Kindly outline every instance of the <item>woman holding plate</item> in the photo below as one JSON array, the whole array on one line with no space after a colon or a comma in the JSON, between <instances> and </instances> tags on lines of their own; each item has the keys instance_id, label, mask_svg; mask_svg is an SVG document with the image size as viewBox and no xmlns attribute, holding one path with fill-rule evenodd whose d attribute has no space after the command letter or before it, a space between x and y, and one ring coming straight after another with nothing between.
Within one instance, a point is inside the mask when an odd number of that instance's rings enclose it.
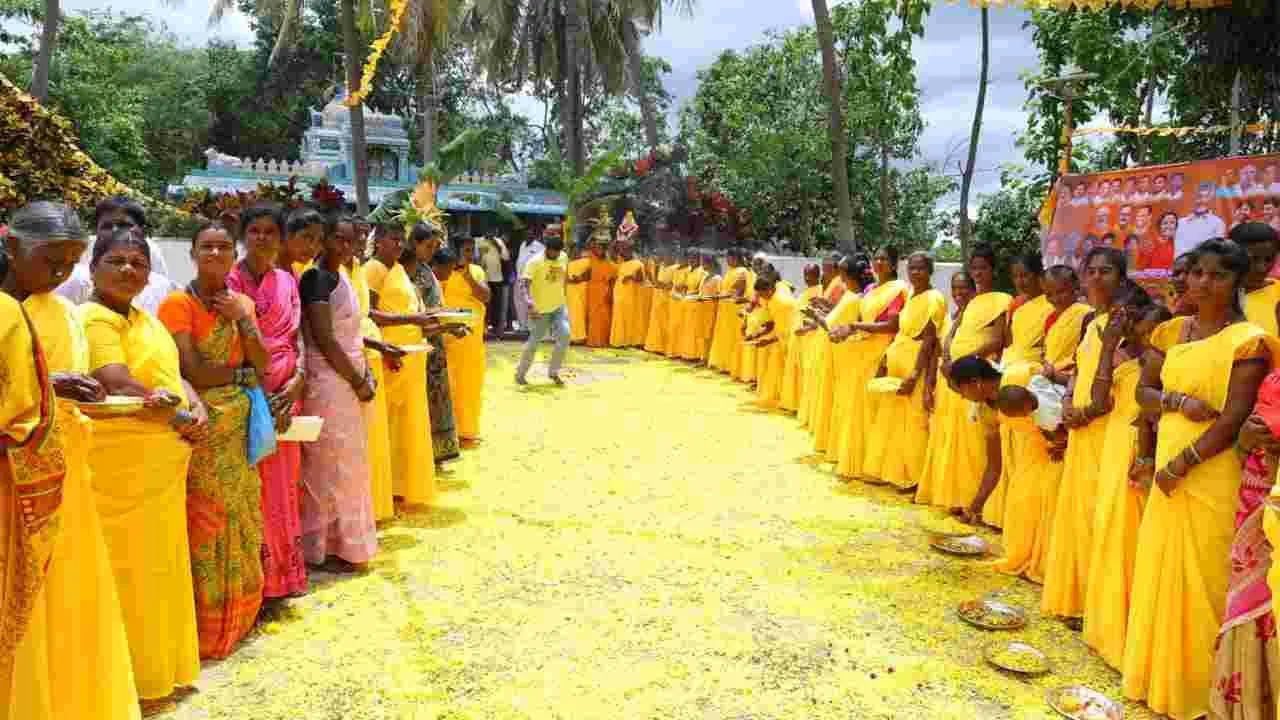
<instances>
[{"instance_id":1,"label":"woman holding plate","mask_svg":"<svg viewBox=\"0 0 1280 720\"><path fill-rule=\"evenodd\" d=\"M48 562L26 566L45 568L40 591L24 596L20 591L0 590L9 601L0 637L12 631L20 638L12 656L0 655L0 717L39 720L74 717L131 720L140 715L125 626L92 487L89 460L92 445L91 424L77 409L76 402L99 402L107 398L104 387L88 375L89 347L72 305L53 291L69 275L86 248L77 214L60 204L37 201L14 214L6 242L11 261L8 272L0 270L0 347L5 348L0 383L0 493L37 494L54 483L61 489L61 503L39 508L60 520L37 532L51 537ZM7 514L0 522L0 547L8 548L19 523L10 523ZM2 506L16 509L20 502L10 494ZM0 578L21 577L20 573L9 574L0 560ZM3 555L17 560L22 551ZM51 462L60 451L61 462Z\"/></svg>"}]
</instances>

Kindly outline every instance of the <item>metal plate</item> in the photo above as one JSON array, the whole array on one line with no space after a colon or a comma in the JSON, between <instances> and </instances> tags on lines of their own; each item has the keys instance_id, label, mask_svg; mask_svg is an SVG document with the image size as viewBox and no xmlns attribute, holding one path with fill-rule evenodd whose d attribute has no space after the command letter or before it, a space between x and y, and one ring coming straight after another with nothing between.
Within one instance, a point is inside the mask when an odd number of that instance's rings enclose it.
<instances>
[{"instance_id":1,"label":"metal plate","mask_svg":"<svg viewBox=\"0 0 1280 720\"><path fill-rule=\"evenodd\" d=\"M1060 715L1071 720L1122 720L1124 716L1123 707L1118 703L1097 692L1082 686L1065 686L1050 690L1046 696L1047 703Z\"/></svg>"},{"instance_id":2,"label":"metal plate","mask_svg":"<svg viewBox=\"0 0 1280 720\"><path fill-rule=\"evenodd\" d=\"M957 609L957 615L962 621L979 628L989 630L1014 630L1024 627L1027 621L1025 613L1019 608L992 600L971 600L960 603Z\"/></svg>"},{"instance_id":3,"label":"metal plate","mask_svg":"<svg viewBox=\"0 0 1280 720\"><path fill-rule=\"evenodd\" d=\"M1036 648L1024 642L1016 641L1008 642L1001 641L988 644L984 649L984 659L997 668L1022 675L1033 676L1042 675L1049 672L1050 666L1047 656Z\"/></svg>"},{"instance_id":4,"label":"metal plate","mask_svg":"<svg viewBox=\"0 0 1280 720\"><path fill-rule=\"evenodd\" d=\"M970 534L962 536L951 536L937 535L930 538L930 546L939 551L952 555L972 557L983 556L989 553L990 549L989 543L979 536Z\"/></svg>"},{"instance_id":5,"label":"metal plate","mask_svg":"<svg viewBox=\"0 0 1280 720\"><path fill-rule=\"evenodd\" d=\"M78 408L87 415L98 417L128 415L136 413L144 409L145 403L143 398L128 396L108 396L103 402L77 402Z\"/></svg>"}]
</instances>

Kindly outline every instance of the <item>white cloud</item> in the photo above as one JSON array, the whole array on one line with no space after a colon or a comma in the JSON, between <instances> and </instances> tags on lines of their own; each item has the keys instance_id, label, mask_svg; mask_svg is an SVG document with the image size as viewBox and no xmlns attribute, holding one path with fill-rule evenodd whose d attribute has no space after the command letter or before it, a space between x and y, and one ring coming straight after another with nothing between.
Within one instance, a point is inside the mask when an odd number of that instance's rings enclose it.
<instances>
[{"instance_id":1,"label":"white cloud","mask_svg":"<svg viewBox=\"0 0 1280 720\"><path fill-rule=\"evenodd\" d=\"M106 3L93 0L63 0L64 12L111 10L118 13L144 14L167 27L184 45L202 46L212 39L234 42L237 46L246 47L253 43L254 38L246 17L236 9L229 11L218 25L210 26L209 19L210 3L206 0L173 0L168 3L156 0L111 0Z\"/></svg>"}]
</instances>

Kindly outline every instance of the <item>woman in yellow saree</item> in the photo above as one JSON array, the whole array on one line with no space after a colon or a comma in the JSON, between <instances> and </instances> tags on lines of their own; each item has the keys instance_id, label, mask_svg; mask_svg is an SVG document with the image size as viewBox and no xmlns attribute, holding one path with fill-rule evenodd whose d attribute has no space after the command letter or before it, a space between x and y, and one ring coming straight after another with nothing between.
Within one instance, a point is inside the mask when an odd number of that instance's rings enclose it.
<instances>
[{"instance_id":1,"label":"woman in yellow saree","mask_svg":"<svg viewBox=\"0 0 1280 720\"><path fill-rule=\"evenodd\" d=\"M394 494L410 505L429 505L436 497L436 487L427 392L426 369L428 352L413 352L384 368L392 476ZM372 321L380 328L386 342L396 346L422 346L425 342L424 328L432 325L416 288L400 261L402 254L417 258L428 250L408 246L403 227L392 223L376 226L374 234L375 256L366 263L365 272L370 291ZM426 240L416 245L427 245Z\"/></svg>"},{"instance_id":2,"label":"woman in yellow saree","mask_svg":"<svg viewBox=\"0 0 1280 720\"><path fill-rule=\"evenodd\" d=\"M980 520L982 507L974 504L988 468L989 438L973 429L970 405L945 382L937 391L935 412L931 426L929 451L916 501L943 507L974 522ZM955 323L942 347L940 380L948 380L951 362L971 354L990 359L998 356L1004 349L1008 308L1013 298L1007 294L993 290L996 255L989 246L979 244L972 252L966 268L976 287L976 293Z\"/></svg>"},{"instance_id":3,"label":"woman in yellow saree","mask_svg":"<svg viewBox=\"0 0 1280 720\"><path fill-rule=\"evenodd\" d=\"M819 406L828 401L831 366L831 344L826 332L820 328L814 318L830 312L841 300L847 287L847 276L842 266L844 259L834 254L823 263L823 281L826 289L819 298L811 302L807 312L802 308L805 319L800 332L812 335L809 345L809 357L805 362L807 376L803 384L811 390L804 394L797 415L800 426L812 432L812 425Z\"/></svg>"},{"instance_id":4,"label":"woman in yellow saree","mask_svg":"<svg viewBox=\"0 0 1280 720\"><path fill-rule=\"evenodd\" d=\"M1239 244L1249 253L1252 268L1245 279L1243 309L1248 320L1273 336L1280 334L1280 280L1268 276L1280 250L1280 234L1268 224L1259 222L1246 222L1232 228L1229 234L1230 239Z\"/></svg>"},{"instance_id":5,"label":"woman in yellow saree","mask_svg":"<svg viewBox=\"0 0 1280 720\"><path fill-rule=\"evenodd\" d=\"M968 272L963 270L952 275L950 292L956 307L947 317L939 331L940 344L938 350L930 360L931 366L924 374L925 387L922 401L929 418L929 443L913 502L924 504L937 504L933 498L941 496L943 474L930 472L929 464L935 453L942 453L941 444L946 438L942 418L949 417L949 404L964 400L949 387L940 367L945 344L952 338L954 329L971 301L976 296L976 286Z\"/></svg>"},{"instance_id":6,"label":"woman in yellow saree","mask_svg":"<svg viewBox=\"0 0 1280 720\"><path fill-rule=\"evenodd\" d=\"M370 473L370 491L375 520L380 522L394 517L394 484L391 457L384 365L399 367L406 352L384 342L381 331L371 318L371 294L367 265L354 256L348 265L343 268L358 301L364 345L365 358L376 386L374 400L363 405L368 439L368 453Z\"/></svg>"},{"instance_id":7,"label":"woman in yellow saree","mask_svg":"<svg viewBox=\"0 0 1280 720\"><path fill-rule=\"evenodd\" d=\"M767 313L767 319L758 330L747 337L747 342L756 342L756 361L759 367L756 406L765 409L776 409L780 402L787 345L791 337L792 323L795 316L795 300L785 287L780 287L776 279L771 276L766 276L757 280L755 287L758 302L762 303Z\"/></svg>"},{"instance_id":8,"label":"woman in yellow saree","mask_svg":"<svg viewBox=\"0 0 1280 720\"><path fill-rule=\"evenodd\" d=\"M7 372L0 373L0 502L7 509L0 521L0 591L6 613L0 624L0 719L7 720L134 720L140 715L121 609L91 485L92 423L77 410L76 401L100 401L107 395L100 384L88 376L88 346L72 304L53 292L70 274L86 247L77 214L63 206L39 201L15 213L7 237L11 268L0 267L0 364ZM39 502L46 490L60 488L61 502ZM23 505L36 510L30 520L19 520L15 510Z\"/></svg>"},{"instance_id":9,"label":"woman in yellow saree","mask_svg":"<svg viewBox=\"0 0 1280 720\"><path fill-rule=\"evenodd\" d=\"M643 262L634 256L634 246L629 241L619 243L618 250L623 261L618 267L613 296L614 302L609 345L615 348L630 348L642 345L644 340L638 322L645 268Z\"/></svg>"},{"instance_id":10,"label":"woman in yellow saree","mask_svg":"<svg viewBox=\"0 0 1280 720\"><path fill-rule=\"evenodd\" d=\"M686 291L687 278L694 268L695 261L691 255L680 263L676 265L671 274L671 288L667 310L667 326L665 336L665 354L670 358L677 359L682 346L685 329L685 312L687 304L683 299L683 295Z\"/></svg>"},{"instance_id":11,"label":"woman in yellow saree","mask_svg":"<svg viewBox=\"0 0 1280 720\"><path fill-rule=\"evenodd\" d=\"M698 298L704 283L710 275L700 255L692 254L691 263L692 268L686 276L683 291L685 299L681 301L683 306L681 313L682 330L679 336L676 356L683 360L694 361L698 360L700 324Z\"/></svg>"},{"instance_id":12,"label":"woman in yellow saree","mask_svg":"<svg viewBox=\"0 0 1280 720\"><path fill-rule=\"evenodd\" d=\"M1043 265L1039 252L1033 252L1015 257L1010 264L1011 275L1017 295L1010 306L1007 345L1001 357L1001 365L1006 368L1022 362L1041 363L1048 316L1052 313L1052 306L1045 296L1042 287ZM1005 527L1006 496L1022 449L1015 444L1024 436L1013 434L1008 426L1002 424L1000 430L1002 465L1002 476L984 506L983 519L986 524L999 528Z\"/></svg>"},{"instance_id":13,"label":"woman in yellow saree","mask_svg":"<svg viewBox=\"0 0 1280 720\"><path fill-rule=\"evenodd\" d=\"M804 393L805 365L809 355L808 351L815 337L810 331L801 332L803 316L797 314L792 322L786 360L783 372L783 382L779 406L785 411L792 413L798 412ZM796 300L796 313L810 306L813 300L821 296L822 289L819 265L811 264L804 267L804 276L806 288Z\"/></svg>"},{"instance_id":14,"label":"woman in yellow saree","mask_svg":"<svg viewBox=\"0 0 1280 720\"><path fill-rule=\"evenodd\" d=\"M592 261L589 254L584 254L579 251L579 255L567 265L567 305L569 314L571 334L571 342L576 345L585 344L587 337L587 291Z\"/></svg>"},{"instance_id":15,"label":"woman in yellow saree","mask_svg":"<svg viewBox=\"0 0 1280 720\"><path fill-rule=\"evenodd\" d=\"M1005 558L996 564L997 571L1026 578L1037 583L1043 583L1051 532L1063 467L1062 454L1065 449L1065 428L1061 447L1056 447L1024 416L1001 422L1009 427L1017 457L1013 463L1013 475L1007 475L1009 486L1006 496L1004 533ZM1066 372L1074 367L1074 356L1086 323L1094 315L1091 306L1075 301L1079 294L1078 276L1070 267L1058 265L1048 269L1042 282L1043 290L1054 309L1045 324L1044 364L1033 369L1049 381L1059 380L1064 386L1070 376Z\"/></svg>"},{"instance_id":16,"label":"woman in yellow saree","mask_svg":"<svg viewBox=\"0 0 1280 720\"><path fill-rule=\"evenodd\" d=\"M469 262L474 255L474 241L468 237L460 243L456 266L443 283L445 303L449 308L470 309L473 317L467 322L472 332L462 336L450 334L444 336L445 346L449 359L449 375L460 442L463 449L475 449L481 442L480 428L486 360L484 333L489 290L482 268Z\"/></svg>"},{"instance_id":17,"label":"woman in yellow saree","mask_svg":"<svg viewBox=\"0 0 1280 720\"><path fill-rule=\"evenodd\" d=\"M877 284L865 290L860 305L859 321L832 329L833 339L847 338L851 348L847 365L843 370L843 384L836 386L835 393L846 397L848 412L842 416L839 431L837 473L841 478L860 479L864 476L868 439L875 431L873 427L879 398L867 391L867 384L874 376L885 351L899 329L899 315L906 302L909 292L909 286L897 278L898 251L891 246L878 249L872 261L872 268Z\"/></svg>"},{"instance_id":18,"label":"woman in yellow saree","mask_svg":"<svg viewBox=\"0 0 1280 720\"><path fill-rule=\"evenodd\" d=\"M1050 537L1041 607L1043 613L1072 620L1083 617L1097 503L1099 470L1106 436L1109 390L1094 392L1105 380L1098 379L1097 372L1103 350L1102 330L1107 326L1111 307L1118 300L1126 279L1127 266L1124 254L1114 248L1094 247L1084 259L1086 294L1097 313L1085 332L1076 353L1076 373L1068 385L1069 405L1063 414L1069 436L1062 477Z\"/></svg>"},{"instance_id":19,"label":"woman in yellow saree","mask_svg":"<svg viewBox=\"0 0 1280 720\"><path fill-rule=\"evenodd\" d=\"M729 372L739 338L738 331L740 324L738 312L747 293L747 269L741 265L741 255L737 250L731 249L726 254L727 271L722 279L712 343L708 354L708 366L722 372Z\"/></svg>"},{"instance_id":20,"label":"woman in yellow saree","mask_svg":"<svg viewBox=\"0 0 1280 720\"><path fill-rule=\"evenodd\" d=\"M655 279L644 348L648 352L664 355L667 351L672 282L674 273L673 258L664 255L659 258Z\"/></svg>"},{"instance_id":21,"label":"woman in yellow saree","mask_svg":"<svg viewBox=\"0 0 1280 720\"><path fill-rule=\"evenodd\" d=\"M209 414L209 431L195 441L187 482L188 535L190 539L201 658L225 658L253 626L262 603L264 580L261 558L263 527L260 474L247 457L250 401L244 390L258 386L265 373L269 357L257 326L253 300L227 288L226 281L236 259L236 244L230 231L216 223L195 232L190 253L198 274L185 290L172 293L161 305L157 316L172 334L179 351L183 379L196 388Z\"/></svg>"},{"instance_id":22,"label":"woman in yellow saree","mask_svg":"<svg viewBox=\"0 0 1280 720\"><path fill-rule=\"evenodd\" d=\"M849 280L848 290L844 292L839 303L826 315L815 314L813 318L823 330L829 346L828 358L818 379L818 391L820 395L810 426L814 436L815 453L832 463L838 462L836 433L846 406L845 397L839 394L844 371L848 366L849 346L831 335L835 327L853 322L859 317L865 276L869 273L869 264L864 258L850 256L843 262L843 269Z\"/></svg>"},{"instance_id":23,"label":"woman in yellow saree","mask_svg":"<svg viewBox=\"0 0 1280 720\"><path fill-rule=\"evenodd\" d=\"M109 394L143 397L148 409L138 414L95 420L93 430L93 452L89 457L96 502L121 604L138 695L145 707L163 708L175 690L192 684L199 674L200 664L191 553L188 537L187 484L192 448L184 435L195 439L207 429L207 414L196 392L181 379L178 348L161 321L130 303L145 286L151 268L147 244L125 230L95 244L91 265L94 281L94 299L77 309L89 348L89 370Z\"/></svg>"},{"instance_id":24,"label":"woman in yellow saree","mask_svg":"<svg viewBox=\"0 0 1280 720\"><path fill-rule=\"evenodd\" d=\"M1135 396L1148 337L1155 327L1173 317L1163 306L1154 305L1145 291L1132 285L1121 309L1113 313L1103 333L1103 350L1094 386L1099 394L1109 393L1113 409L1108 417L1100 467L1093 536L1086 587L1084 639L1111 667L1119 669L1123 661L1138 534L1154 467L1155 427L1142 413Z\"/></svg>"},{"instance_id":25,"label":"woman in yellow saree","mask_svg":"<svg viewBox=\"0 0 1280 720\"><path fill-rule=\"evenodd\" d=\"M902 385L896 392L881 395L873 424L869 426L864 476L869 482L890 484L901 490L913 489L918 483L927 452L929 417L924 408L923 397L925 385L921 380L932 366L931 359L938 343L938 331L945 321L946 302L942 294L930 286L934 265L931 257L925 253L913 253L907 263L911 294L898 318L898 331L883 355L877 375L902 380Z\"/></svg>"},{"instance_id":26,"label":"woman in yellow saree","mask_svg":"<svg viewBox=\"0 0 1280 720\"><path fill-rule=\"evenodd\" d=\"M1167 322L1152 332L1152 351L1146 355L1137 397L1144 411L1160 414L1154 466L1158 469L1140 528L1122 674L1125 695L1177 720L1196 718L1208 713L1215 640L1224 615L1230 567L1230 552L1241 477L1240 457L1229 450L1252 407L1260 385L1277 358L1277 341L1255 325L1246 321L1237 299L1250 263L1247 254L1234 243L1210 240L1197 247L1187 281L1197 314Z\"/></svg>"}]
</instances>

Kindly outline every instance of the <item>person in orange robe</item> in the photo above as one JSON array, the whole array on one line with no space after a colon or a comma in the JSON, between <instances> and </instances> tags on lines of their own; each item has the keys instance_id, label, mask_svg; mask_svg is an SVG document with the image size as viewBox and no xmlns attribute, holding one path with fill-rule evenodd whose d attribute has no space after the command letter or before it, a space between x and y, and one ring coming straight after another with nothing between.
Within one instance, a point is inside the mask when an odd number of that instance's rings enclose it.
<instances>
[{"instance_id":1,"label":"person in orange robe","mask_svg":"<svg viewBox=\"0 0 1280 720\"><path fill-rule=\"evenodd\" d=\"M617 274L617 266L607 260L606 253L608 245L607 234L603 242L594 239L591 248L591 260L590 275L587 285L587 346L595 348L608 347L610 341L612 304L613 300L613 282Z\"/></svg>"}]
</instances>

